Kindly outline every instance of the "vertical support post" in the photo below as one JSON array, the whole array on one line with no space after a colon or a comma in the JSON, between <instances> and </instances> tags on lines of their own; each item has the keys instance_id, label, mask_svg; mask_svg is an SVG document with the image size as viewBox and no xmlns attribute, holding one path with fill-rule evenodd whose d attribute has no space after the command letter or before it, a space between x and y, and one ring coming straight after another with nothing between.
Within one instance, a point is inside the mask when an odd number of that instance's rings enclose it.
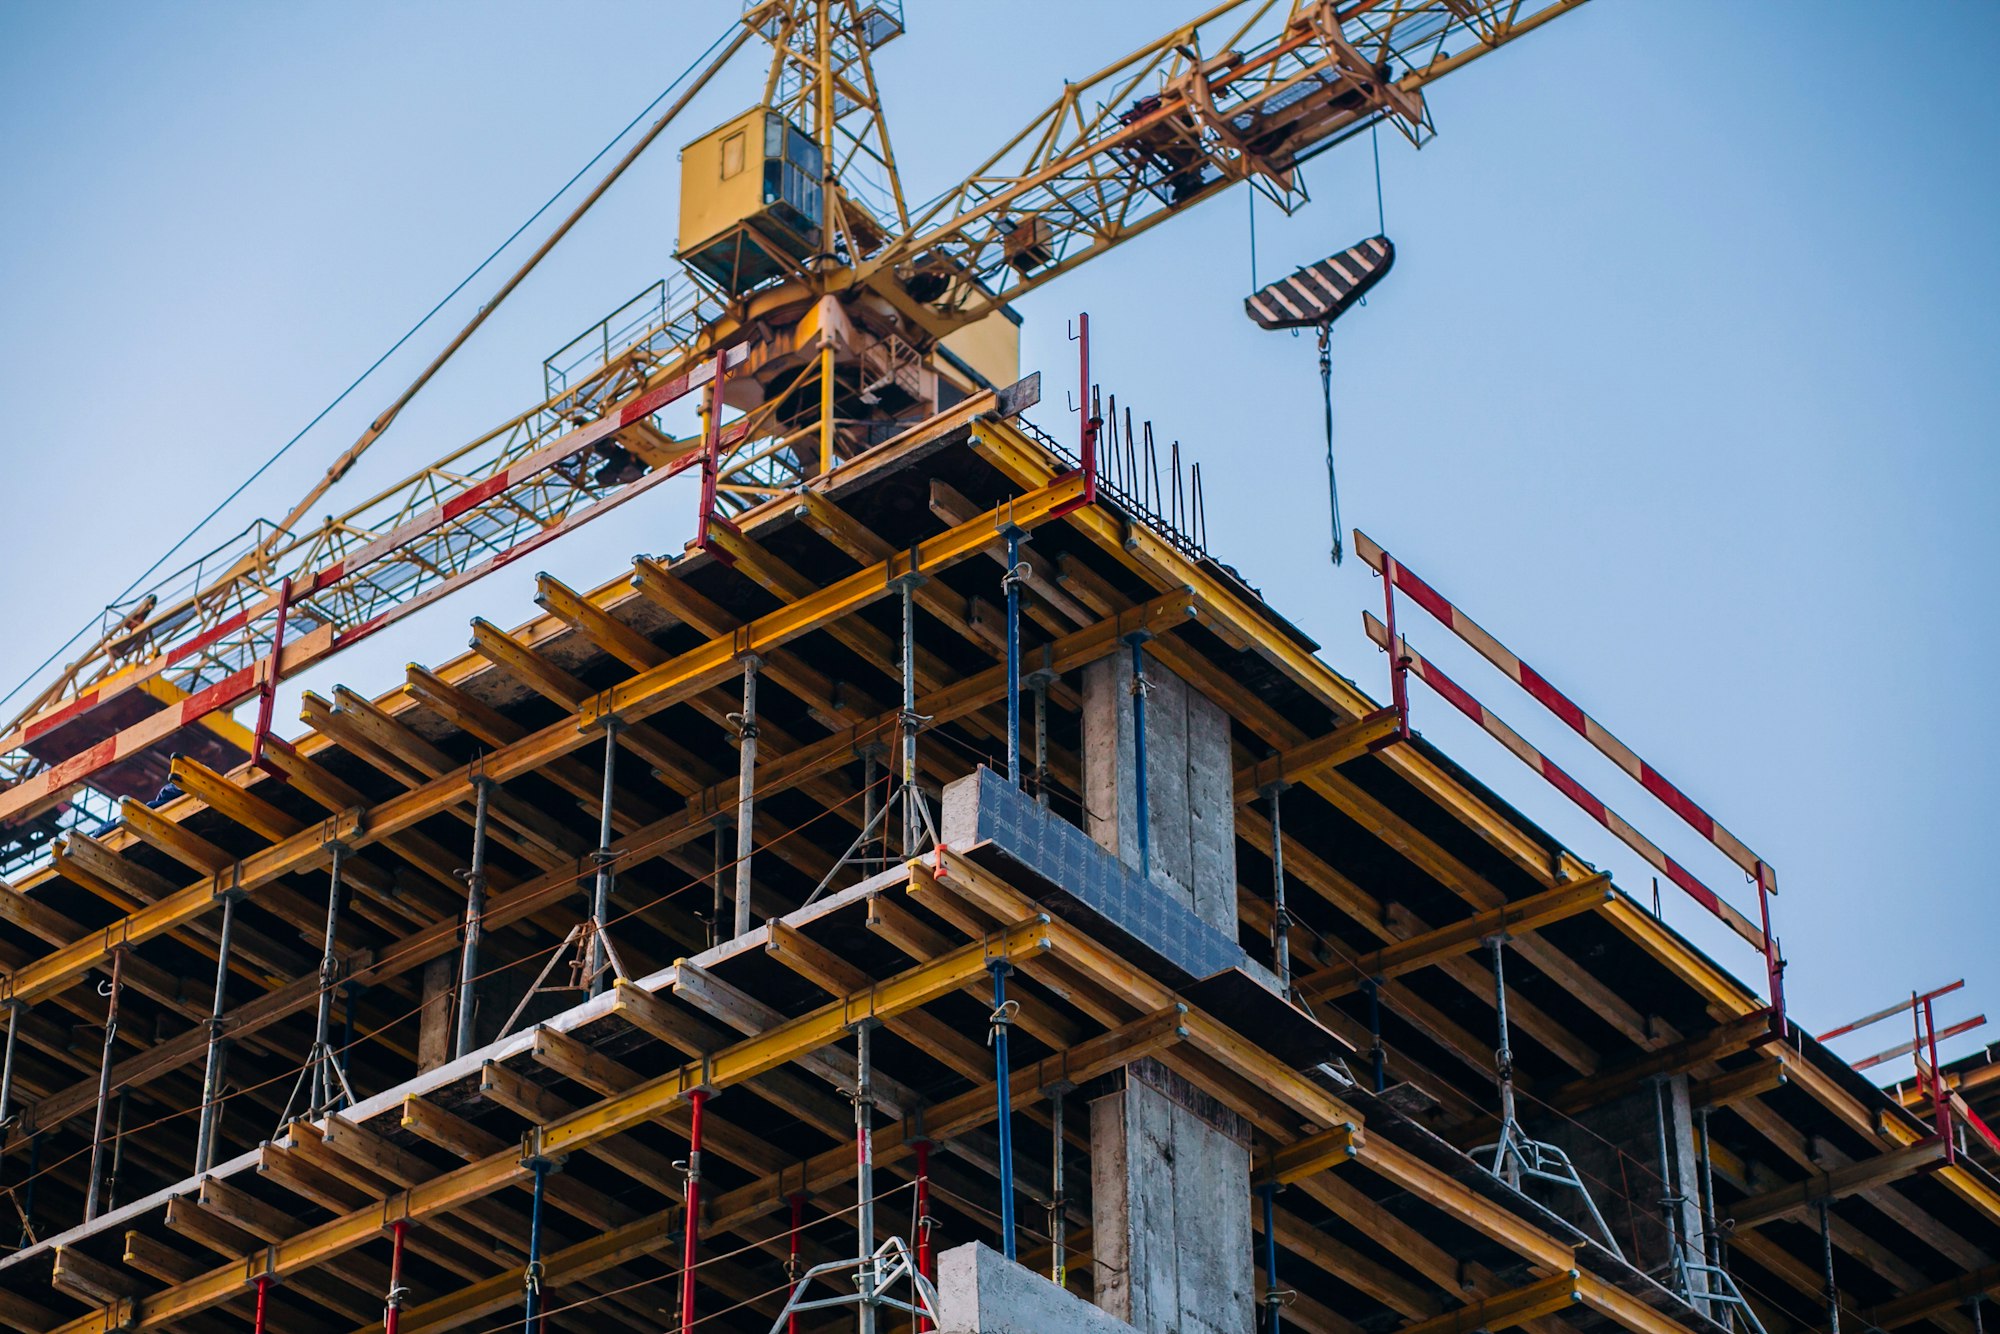
<instances>
[{"instance_id":1,"label":"vertical support post","mask_svg":"<svg viewBox=\"0 0 2000 1334\"><path fill-rule=\"evenodd\" d=\"M267 1295L271 1280L268 1274L257 1276L255 1283L255 1298L253 1324L253 1334L266 1334Z\"/></svg>"},{"instance_id":2,"label":"vertical support post","mask_svg":"<svg viewBox=\"0 0 2000 1334\"><path fill-rule=\"evenodd\" d=\"M466 876L467 895L462 946L454 1055L461 1058L473 1049L476 1039L476 1002L486 885L485 858L491 780L482 774L473 780L475 800L471 861Z\"/></svg>"},{"instance_id":3,"label":"vertical support post","mask_svg":"<svg viewBox=\"0 0 2000 1334\"><path fill-rule=\"evenodd\" d=\"M750 653L743 658L743 707L740 717L740 753L738 802L735 815L737 836L735 878L734 935L739 937L751 930L754 791L758 733L756 697L758 675L761 659Z\"/></svg>"},{"instance_id":4,"label":"vertical support post","mask_svg":"<svg viewBox=\"0 0 2000 1334\"><path fill-rule=\"evenodd\" d=\"M878 779L878 745L872 741L863 746L861 756L863 763L862 792L863 802L862 827L865 832L874 828L878 812L878 794L876 790ZM857 846L857 852L867 865L869 839ZM886 846L886 830L883 840Z\"/></svg>"},{"instance_id":5,"label":"vertical support post","mask_svg":"<svg viewBox=\"0 0 2000 1334\"><path fill-rule=\"evenodd\" d=\"M994 960L988 965L993 981L993 1012L991 1020L990 1040L995 1054L1000 1204L1000 1225L1003 1253L1010 1262L1017 1258L1009 1048L1008 1031L1011 1025L1005 982L1012 965L1003 960Z\"/></svg>"},{"instance_id":6,"label":"vertical support post","mask_svg":"<svg viewBox=\"0 0 2000 1334\"><path fill-rule=\"evenodd\" d=\"M1840 1334L1840 1305L1834 1267L1834 1254L1830 1228L1830 1201L1823 1198L1818 1202L1818 1208L1822 1245L1824 1291L1827 1313L1827 1334Z\"/></svg>"},{"instance_id":7,"label":"vertical support post","mask_svg":"<svg viewBox=\"0 0 2000 1334\"><path fill-rule=\"evenodd\" d=\"M392 1254L382 1334L399 1334L399 1327L405 1292L402 1280L402 1271L405 1241L408 1225L408 1219L397 1219L391 1224Z\"/></svg>"},{"instance_id":8,"label":"vertical support post","mask_svg":"<svg viewBox=\"0 0 2000 1334\"><path fill-rule=\"evenodd\" d=\"M711 877L711 895L710 946L718 944L724 939L724 918L728 910L724 884L724 876L728 822L726 816L718 815L713 820L713 869Z\"/></svg>"},{"instance_id":9,"label":"vertical support post","mask_svg":"<svg viewBox=\"0 0 2000 1334\"><path fill-rule=\"evenodd\" d=\"M1410 735L1407 684L1407 659L1397 630L1394 589L1400 567L1393 556L1384 550L1382 571L1385 599L1385 627L1388 650L1391 660L1392 703L1400 719L1398 733L1400 740L1409 741Z\"/></svg>"},{"instance_id":10,"label":"vertical support post","mask_svg":"<svg viewBox=\"0 0 2000 1334\"><path fill-rule=\"evenodd\" d=\"M331 846L331 862L326 921L320 970L312 1069L309 1076L310 1112L330 1109L334 1100L335 1075L331 1042L331 1024L334 987L338 977L337 934L346 846L337 840Z\"/></svg>"},{"instance_id":11,"label":"vertical support post","mask_svg":"<svg viewBox=\"0 0 2000 1334\"><path fill-rule=\"evenodd\" d=\"M1671 1272L1680 1289L1680 1295L1692 1304L1697 1297L1686 1269L1686 1260L1679 1216L1683 1198L1674 1181L1672 1156L1669 1145L1665 1078L1654 1078L1657 1145L1661 1191L1660 1203L1665 1229Z\"/></svg>"},{"instance_id":12,"label":"vertical support post","mask_svg":"<svg viewBox=\"0 0 2000 1334\"><path fill-rule=\"evenodd\" d=\"M1019 572L1021 529L1009 523L1005 531L1006 570L1002 580L1005 595L1007 723L1006 752L1008 781L1018 789L1021 785L1021 724L1020 615Z\"/></svg>"},{"instance_id":13,"label":"vertical support post","mask_svg":"<svg viewBox=\"0 0 2000 1334\"><path fill-rule=\"evenodd\" d=\"M1077 410L1080 418L1079 457L1084 484L1082 496L1057 514L1096 503L1098 473L1096 448L1101 420L1092 391L1090 372L1090 339L1089 316L1086 312L1079 314L1077 332L1070 337L1079 344L1079 398Z\"/></svg>"},{"instance_id":14,"label":"vertical support post","mask_svg":"<svg viewBox=\"0 0 2000 1334\"><path fill-rule=\"evenodd\" d=\"M822 321L821 335L822 343L819 360L820 388L820 473L822 477L831 472L835 464L834 375L834 350L830 332Z\"/></svg>"},{"instance_id":15,"label":"vertical support post","mask_svg":"<svg viewBox=\"0 0 2000 1334\"><path fill-rule=\"evenodd\" d=\"M1288 1000L1292 997L1292 978L1289 935L1292 923L1287 904L1281 824L1281 796L1289 785L1281 780L1268 784L1262 791L1270 807L1271 843L1270 847L1273 870L1273 914L1272 937L1275 969L1279 981L1281 994Z\"/></svg>"},{"instance_id":16,"label":"vertical support post","mask_svg":"<svg viewBox=\"0 0 2000 1334\"><path fill-rule=\"evenodd\" d=\"M789 1282L795 1287L803 1270L801 1262L801 1236L806 1195L802 1192L795 1192L789 1197L790 1211L790 1225L786 1271ZM787 1334L799 1334L797 1312L793 1311L787 1314Z\"/></svg>"},{"instance_id":17,"label":"vertical support post","mask_svg":"<svg viewBox=\"0 0 2000 1334\"><path fill-rule=\"evenodd\" d=\"M1386 1053L1381 1034L1380 981L1372 978L1363 983L1368 999L1368 1019L1371 1042L1371 1060L1374 1092L1380 1094L1386 1090Z\"/></svg>"},{"instance_id":18,"label":"vertical support post","mask_svg":"<svg viewBox=\"0 0 2000 1334\"><path fill-rule=\"evenodd\" d=\"M1789 1039L1783 984L1784 961L1779 943L1773 934L1769 901L1771 893L1767 866L1760 859L1756 865L1755 883L1757 891L1761 931L1763 937L1772 1028L1781 1042Z\"/></svg>"},{"instance_id":19,"label":"vertical support post","mask_svg":"<svg viewBox=\"0 0 2000 1334\"><path fill-rule=\"evenodd\" d=\"M84 1221L92 1221L99 1213L101 1177L101 1161L106 1129L114 1049L122 984L122 967L125 952L122 947L113 951L107 1004L102 1057L97 1092Z\"/></svg>"},{"instance_id":20,"label":"vertical support post","mask_svg":"<svg viewBox=\"0 0 2000 1334\"><path fill-rule=\"evenodd\" d=\"M124 1130L129 1090L122 1088L116 1094L116 1105L111 1133L112 1154L105 1181L105 1210L109 1212L116 1209L117 1189L122 1171Z\"/></svg>"},{"instance_id":21,"label":"vertical support post","mask_svg":"<svg viewBox=\"0 0 2000 1334\"><path fill-rule=\"evenodd\" d=\"M1267 1334L1280 1334L1280 1316L1281 1306L1278 1289L1277 1244L1275 1234L1275 1197L1278 1189L1274 1182L1259 1187L1263 1221L1264 1257L1266 1276L1266 1293L1265 1297Z\"/></svg>"},{"instance_id":22,"label":"vertical support post","mask_svg":"<svg viewBox=\"0 0 2000 1334\"><path fill-rule=\"evenodd\" d=\"M597 865L590 905L591 941L589 960L589 996L598 996L605 990L610 960L606 935L614 876L612 851L617 737L622 725L615 716L605 719L605 733L598 847L593 855Z\"/></svg>"},{"instance_id":23,"label":"vertical support post","mask_svg":"<svg viewBox=\"0 0 2000 1334\"><path fill-rule=\"evenodd\" d=\"M871 1038L874 1020L865 1019L854 1026L856 1046L856 1079L854 1096L857 1164L857 1205L856 1220L859 1262L856 1279L858 1297L858 1328L861 1334L877 1334L877 1312L873 1254L875 1249L874 1166L872 1131L874 1096L872 1091Z\"/></svg>"},{"instance_id":24,"label":"vertical support post","mask_svg":"<svg viewBox=\"0 0 2000 1334\"><path fill-rule=\"evenodd\" d=\"M724 408L723 393L725 378L725 351L717 351L713 363L713 374L704 401L703 425L704 443L701 470L700 511L697 518L695 546L699 549L709 550L709 527L717 502L719 479L719 465L721 427L720 420Z\"/></svg>"},{"instance_id":25,"label":"vertical support post","mask_svg":"<svg viewBox=\"0 0 2000 1334\"><path fill-rule=\"evenodd\" d=\"M710 1093L705 1089L696 1089L690 1095L690 1111L689 1156L687 1169L681 1285L680 1327L684 1334L694 1326L696 1290L695 1273L700 1230L699 1220L702 1148L704 1133L704 1109Z\"/></svg>"},{"instance_id":26,"label":"vertical support post","mask_svg":"<svg viewBox=\"0 0 2000 1334\"><path fill-rule=\"evenodd\" d=\"M921 717L916 712L914 588L919 577L914 567L899 580L901 623L901 674L902 696L899 719L901 728L901 782L900 795L903 823L903 855L907 860L916 857L922 828L917 785L916 740Z\"/></svg>"},{"instance_id":27,"label":"vertical support post","mask_svg":"<svg viewBox=\"0 0 2000 1334\"><path fill-rule=\"evenodd\" d=\"M225 1046L223 1035L227 983L233 935L234 913L238 892L233 888L223 895L222 917L217 944L217 963L202 1089L202 1103L197 1125L197 1140L194 1165L196 1176L205 1173L214 1162L216 1110L220 1095Z\"/></svg>"},{"instance_id":28,"label":"vertical support post","mask_svg":"<svg viewBox=\"0 0 2000 1334\"><path fill-rule=\"evenodd\" d=\"M1921 1001L1924 1033L1927 1047L1930 1091L1936 1122L1936 1131L1943 1141L1945 1148L1945 1161L1948 1166L1955 1162L1955 1140L1951 1119L1950 1091L1945 1085L1938 1061L1937 1036L1932 999L1927 996Z\"/></svg>"},{"instance_id":29,"label":"vertical support post","mask_svg":"<svg viewBox=\"0 0 2000 1334\"><path fill-rule=\"evenodd\" d=\"M1506 987L1504 977L1504 950L1507 937L1503 932L1487 938L1492 955L1498 1037L1496 1052L1496 1075L1502 1119L1494 1166L1498 1175L1517 1191L1521 1185L1519 1154L1510 1152L1515 1136L1519 1133L1515 1113L1511 1043L1506 1008Z\"/></svg>"},{"instance_id":30,"label":"vertical support post","mask_svg":"<svg viewBox=\"0 0 2000 1334\"><path fill-rule=\"evenodd\" d=\"M1131 649L1132 677L1131 681L1135 775L1135 827L1142 878L1150 879L1150 861L1149 838L1150 812L1147 791L1147 763L1145 699L1149 688L1145 680L1143 643L1148 636L1141 630L1126 637Z\"/></svg>"},{"instance_id":31,"label":"vertical support post","mask_svg":"<svg viewBox=\"0 0 2000 1334\"><path fill-rule=\"evenodd\" d=\"M35 1196L40 1173L39 1168L42 1141L40 1132L30 1135L27 1171L19 1207L23 1225L20 1246L24 1247L34 1243L33 1218L35 1210Z\"/></svg>"},{"instance_id":32,"label":"vertical support post","mask_svg":"<svg viewBox=\"0 0 2000 1334\"><path fill-rule=\"evenodd\" d=\"M542 1265L541 1261L543 1208L546 1180L550 1165L547 1160L538 1158L529 1163L533 1178L528 1249L524 1271L524 1307L523 1334L541 1334L542 1326L541 1295Z\"/></svg>"},{"instance_id":33,"label":"vertical support post","mask_svg":"<svg viewBox=\"0 0 2000 1334\"><path fill-rule=\"evenodd\" d=\"M0 1131L4 1129L11 1118L12 1091L19 1019L25 1004L17 999L10 998L3 1003L8 1015L4 1052L4 1056L0 1056Z\"/></svg>"},{"instance_id":34,"label":"vertical support post","mask_svg":"<svg viewBox=\"0 0 2000 1334\"><path fill-rule=\"evenodd\" d=\"M932 1221L930 1213L930 1162L931 1142L926 1138L919 1138L914 1145L916 1164L916 1208L917 1218L916 1261L918 1273L928 1281L935 1282L935 1256L931 1241ZM917 1322L920 1333L933 1329L932 1323L927 1315L920 1315Z\"/></svg>"},{"instance_id":35,"label":"vertical support post","mask_svg":"<svg viewBox=\"0 0 2000 1334\"><path fill-rule=\"evenodd\" d=\"M1052 1125L1051 1154L1051 1180L1049 1214L1049 1234L1052 1241L1050 1279L1059 1287L1066 1287L1066 1193L1065 1170L1064 1087L1059 1084L1049 1092Z\"/></svg>"},{"instance_id":36,"label":"vertical support post","mask_svg":"<svg viewBox=\"0 0 2000 1334\"><path fill-rule=\"evenodd\" d=\"M1709 1117L1711 1109L1704 1105L1697 1112L1701 1157L1700 1203L1705 1245L1705 1262L1716 1268L1723 1268L1721 1245L1715 1213Z\"/></svg>"}]
</instances>

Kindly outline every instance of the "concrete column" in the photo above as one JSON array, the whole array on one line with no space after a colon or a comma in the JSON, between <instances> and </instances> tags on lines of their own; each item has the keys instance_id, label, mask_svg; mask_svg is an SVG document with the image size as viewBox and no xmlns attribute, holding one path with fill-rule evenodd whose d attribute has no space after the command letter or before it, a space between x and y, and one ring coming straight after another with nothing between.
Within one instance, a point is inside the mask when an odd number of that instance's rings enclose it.
<instances>
[{"instance_id":1,"label":"concrete column","mask_svg":"<svg viewBox=\"0 0 2000 1334\"><path fill-rule=\"evenodd\" d=\"M1144 655L1144 677L1150 689L1145 706L1147 835L1151 880L1189 905L1199 917L1234 937L1236 933L1234 809L1229 724L1222 710L1149 655ZM1083 775L1087 833L1127 865L1138 869L1138 785L1135 761L1132 660L1128 650L1089 663L1083 673Z\"/></svg>"},{"instance_id":2,"label":"concrete column","mask_svg":"<svg viewBox=\"0 0 2000 1334\"><path fill-rule=\"evenodd\" d=\"M1145 1334L1243 1334L1254 1325L1254 1258L1249 1195L1249 1131L1240 1118L1156 1062L1148 1059L1127 1068L1090 1102L1092 1155L1093 1275L1096 1306Z\"/></svg>"}]
</instances>

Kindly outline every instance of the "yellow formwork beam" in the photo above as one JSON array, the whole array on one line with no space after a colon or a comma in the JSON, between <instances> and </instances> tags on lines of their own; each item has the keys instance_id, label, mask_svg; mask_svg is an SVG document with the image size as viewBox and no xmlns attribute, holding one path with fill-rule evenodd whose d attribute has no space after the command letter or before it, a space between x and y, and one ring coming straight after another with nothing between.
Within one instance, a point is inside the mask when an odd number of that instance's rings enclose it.
<instances>
[{"instance_id":1,"label":"yellow formwork beam","mask_svg":"<svg viewBox=\"0 0 2000 1334\"><path fill-rule=\"evenodd\" d=\"M503 783L591 743L595 729L611 718L633 723L736 676L743 655L767 652L888 595L895 577L954 565L999 540L1007 525L1029 530L1051 520L1082 497L1082 479L1073 477L1056 481L799 599L589 698L574 715L488 753L477 767L486 778ZM396 795L368 809L346 811L245 858L234 867L189 886L78 941L13 970L0 979L0 999L34 1001L74 983L118 948L137 945L207 912L231 888L251 892L326 856L331 841L361 847L412 827L433 814L473 799L475 774L469 765Z\"/></svg>"},{"instance_id":2,"label":"yellow formwork beam","mask_svg":"<svg viewBox=\"0 0 2000 1334\"><path fill-rule=\"evenodd\" d=\"M1509 1328L1567 1309L1584 1301L1578 1270L1570 1269L1550 1278L1491 1296L1434 1317L1403 1326L1396 1334L1471 1334L1481 1330L1496 1331Z\"/></svg>"},{"instance_id":3,"label":"yellow formwork beam","mask_svg":"<svg viewBox=\"0 0 2000 1334\"><path fill-rule=\"evenodd\" d=\"M698 1088L721 1090L829 1044L857 1022L899 1014L957 989L998 960L1019 962L1050 949L1046 919L1029 921L912 968L886 982L845 998L530 1132L519 1149L497 1153L402 1191L152 1296L109 1306L63 1325L50 1334L108 1334L117 1329L156 1329L240 1295L244 1284L263 1274L282 1278L328 1261L377 1237L393 1223L442 1213L528 1179L534 1159L566 1154L650 1120Z\"/></svg>"},{"instance_id":4,"label":"yellow formwork beam","mask_svg":"<svg viewBox=\"0 0 2000 1334\"><path fill-rule=\"evenodd\" d=\"M1394 943L1348 961L1326 967L1298 979L1299 990L1315 999L1336 997L1357 990L1366 982L1394 978L1471 949L1495 934L1524 932L1602 907L1616 897L1608 875L1599 875L1581 882L1561 886Z\"/></svg>"}]
</instances>

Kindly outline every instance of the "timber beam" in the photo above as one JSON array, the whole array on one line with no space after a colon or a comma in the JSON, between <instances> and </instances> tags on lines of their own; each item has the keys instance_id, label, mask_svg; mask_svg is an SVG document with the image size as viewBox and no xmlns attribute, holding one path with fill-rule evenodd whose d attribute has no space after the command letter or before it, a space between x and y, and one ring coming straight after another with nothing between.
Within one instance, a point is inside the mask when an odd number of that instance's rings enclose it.
<instances>
[{"instance_id":1,"label":"timber beam","mask_svg":"<svg viewBox=\"0 0 2000 1334\"><path fill-rule=\"evenodd\" d=\"M1568 1270L1553 1277L1488 1297L1451 1311L1403 1326L1396 1334L1472 1334L1476 1331L1499 1331L1566 1310L1583 1302L1584 1295L1578 1270Z\"/></svg>"},{"instance_id":2,"label":"timber beam","mask_svg":"<svg viewBox=\"0 0 2000 1334\"><path fill-rule=\"evenodd\" d=\"M1931 1167L1944 1159L1947 1147L1942 1140L1929 1139L1846 1165L1810 1179L1747 1198L1726 1210L1728 1217L1738 1231L1779 1219L1821 1201L1830 1201L1873 1190Z\"/></svg>"},{"instance_id":3,"label":"timber beam","mask_svg":"<svg viewBox=\"0 0 2000 1334\"><path fill-rule=\"evenodd\" d=\"M1608 875L1598 875L1581 882L1557 887L1398 942L1308 975L1298 981L1300 990L1315 1000L1349 994L1370 981L1382 981L1409 973L1447 957L1468 952L1493 935L1531 930L1598 908L1616 897Z\"/></svg>"},{"instance_id":4,"label":"timber beam","mask_svg":"<svg viewBox=\"0 0 2000 1334\"><path fill-rule=\"evenodd\" d=\"M76 982L89 970L105 963L114 949L133 946L188 923L214 907L231 887L254 893L279 877L324 861L334 840L359 848L412 828L428 817L471 800L477 776L504 782L590 744L607 719L635 723L737 675L742 655L767 652L888 596L896 577L947 567L982 551L1008 523L1028 530L1048 521L1081 498L1083 481L1075 476L1014 499L975 520L918 543L908 551L833 582L760 617L726 637L716 638L588 699L574 713L484 757L475 774L472 765L443 775L364 810L351 810L299 831L242 860L240 880L220 872L150 904L100 931L6 973L0 999L34 1001ZM977 695L984 673L934 693L942 696Z\"/></svg>"},{"instance_id":5,"label":"timber beam","mask_svg":"<svg viewBox=\"0 0 2000 1334\"><path fill-rule=\"evenodd\" d=\"M502 1151L277 1242L258 1253L143 1299L113 1304L59 1327L62 1334L107 1334L121 1328L159 1329L239 1295L244 1272L264 1272L280 1278L307 1270L355 1250L395 1220L415 1221L452 1210L530 1178L530 1162L560 1157L650 1121L697 1089L722 1090L838 1041L856 1022L888 1018L932 1001L984 973L992 960L1020 961L1049 949L1048 921L1032 921L972 944L797 1018L529 1132L520 1148ZM221 1184L210 1178L203 1191Z\"/></svg>"}]
</instances>

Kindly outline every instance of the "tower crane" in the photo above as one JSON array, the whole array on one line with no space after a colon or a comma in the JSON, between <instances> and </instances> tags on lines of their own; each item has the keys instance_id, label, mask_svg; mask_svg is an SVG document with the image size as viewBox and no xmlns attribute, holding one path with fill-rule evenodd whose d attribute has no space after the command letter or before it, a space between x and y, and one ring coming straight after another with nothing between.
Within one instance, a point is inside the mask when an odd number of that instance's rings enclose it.
<instances>
[{"instance_id":1,"label":"tower crane","mask_svg":"<svg viewBox=\"0 0 2000 1334\"><path fill-rule=\"evenodd\" d=\"M702 472L702 524L805 486L937 412L1015 382L1019 335L1011 301L1241 182L1289 213L1308 200L1302 168L1314 157L1381 124L1420 146L1433 134L1429 85L1581 5L1584 0L1226 0L1073 83L957 184L924 204L906 198L875 74L876 55L905 32L901 0L747 0L729 35L610 173L290 510L107 614L102 633L0 730L0 873L29 861L62 831L108 819L119 799L150 799L182 753L224 768L260 758L278 682L692 468ZM308 517L430 379L580 217L722 71L759 43L766 56L761 99L683 148L678 273L651 286L545 362L541 398L417 471L315 524ZM691 394L703 405L703 432L677 439L660 414ZM258 700L255 728L233 715Z\"/></svg>"}]
</instances>

